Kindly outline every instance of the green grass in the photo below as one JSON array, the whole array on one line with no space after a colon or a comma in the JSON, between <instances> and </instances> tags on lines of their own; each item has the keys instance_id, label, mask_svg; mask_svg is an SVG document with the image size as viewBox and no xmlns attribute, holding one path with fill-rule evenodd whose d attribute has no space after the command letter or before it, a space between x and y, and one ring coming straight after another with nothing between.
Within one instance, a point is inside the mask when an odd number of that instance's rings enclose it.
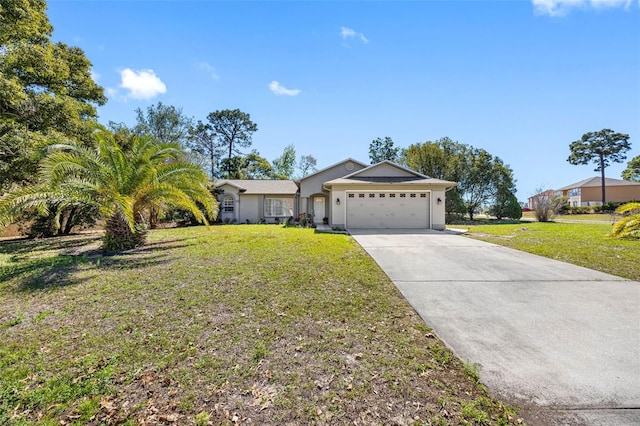
<instances>
[{"instance_id":1,"label":"green grass","mask_svg":"<svg viewBox=\"0 0 640 426\"><path fill-rule=\"evenodd\" d=\"M153 230L148 247L109 257L97 251L99 237L88 235L33 241L0 241L0 424L136 424L140 423L215 424L253 423L260 424L358 423L465 424L506 424L518 422L514 411L492 398L477 381L477 372L457 359L419 318L372 259L347 235L314 234L310 229L259 225Z\"/></svg>"},{"instance_id":2,"label":"green grass","mask_svg":"<svg viewBox=\"0 0 640 426\"><path fill-rule=\"evenodd\" d=\"M608 236L612 226L610 223L569 222L527 222L513 223L494 221L486 221L480 224L465 223L464 227L469 230L470 237L486 241L593 269L634 280L640 281L640 240L633 240L615 239ZM579 217L575 215L570 218Z\"/></svg>"}]
</instances>

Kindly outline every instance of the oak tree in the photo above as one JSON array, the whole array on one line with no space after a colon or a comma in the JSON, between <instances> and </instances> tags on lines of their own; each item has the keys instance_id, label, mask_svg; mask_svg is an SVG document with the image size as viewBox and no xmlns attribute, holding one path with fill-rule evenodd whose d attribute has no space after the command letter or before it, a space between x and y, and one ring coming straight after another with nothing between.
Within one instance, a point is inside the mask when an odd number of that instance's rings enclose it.
<instances>
[{"instance_id":1,"label":"oak tree","mask_svg":"<svg viewBox=\"0 0 640 426\"><path fill-rule=\"evenodd\" d=\"M178 143L185 147L187 147L193 120L182 112L182 109L171 105L164 105L161 101L156 104L150 106L144 111L140 108L136 108L136 125L133 130L137 134L141 136L145 135L149 135L155 138L159 143Z\"/></svg>"},{"instance_id":2,"label":"oak tree","mask_svg":"<svg viewBox=\"0 0 640 426\"><path fill-rule=\"evenodd\" d=\"M106 102L102 87L95 83L91 74L91 64L81 49L61 42L54 43L51 39L53 29L46 15L46 2L42 0L1 0L0 8L0 191L32 183L36 172L37 164L44 154L44 147L53 141L71 140L88 142L95 127L96 107Z\"/></svg>"}]
</instances>

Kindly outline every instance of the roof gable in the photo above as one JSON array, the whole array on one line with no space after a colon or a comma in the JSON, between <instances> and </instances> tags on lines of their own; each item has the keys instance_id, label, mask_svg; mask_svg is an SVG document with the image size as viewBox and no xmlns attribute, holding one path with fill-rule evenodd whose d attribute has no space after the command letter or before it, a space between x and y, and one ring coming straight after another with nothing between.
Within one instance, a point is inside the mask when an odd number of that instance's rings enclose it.
<instances>
[{"instance_id":1,"label":"roof gable","mask_svg":"<svg viewBox=\"0 0 640 426\"><path fill-rule=\"evenodd\" d=\"M328 188L334 185L362 185L391 184L400 184L448 188L456 186L456 182L432 178L387 160L375 164L346 176L326 182L324 186Z\"/></svg>"},{"instance_id":2,"label":"roof gable","mask_svg":"<svg viewBox=\"0 0 640 426\"><path fill-rule=\"evenodd\" d=\"M333 171L333 169L341 169L344 174L343 176L353 172L356 169L363 169L367 167L367 165L357 160L350 158L348 158L339 162L310 174L300 179L300 182L311 179L322 174L326 174L328 172ZM329 174L335 174L334 172Z\"/></svg>"},{"instance_id":3,"label":"roof gable","mask_svg":"<svg viewBox=\"0 0 640 426\"><path fill-rule=\"evenodd\" d=\"M426 179L429 177L412 170L399 165L388 160L383 161L360 170L346 176L347 179L352 178L360 179L363 178L403 178Z\"/></svg>"}]
</instances>

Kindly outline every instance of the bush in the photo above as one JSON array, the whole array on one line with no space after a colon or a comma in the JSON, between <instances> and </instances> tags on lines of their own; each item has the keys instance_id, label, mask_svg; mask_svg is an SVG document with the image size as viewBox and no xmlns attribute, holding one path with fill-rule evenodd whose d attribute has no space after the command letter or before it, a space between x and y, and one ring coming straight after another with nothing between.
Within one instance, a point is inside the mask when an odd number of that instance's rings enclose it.
<instances>
[{"instance_id":1,"label":"bush","mask_svg":"<svg viewBox=\"0 0 640 426\"><path fill-rule=\"evenodd\" d=\"M532 198L534 215L539 222L548 222L565 207L567 203L566 199L550 191L543 192L539 190L540 192Z\"/></svg>"},{"instance_id":2,"label":"bush","mask_svg":"<svg viewBox=\"0 0 640 426\"><path fill-rule=\"evenodd\" d=\"M563 214L571 215L575 215L588 214L594 213L594 209L592 207L584 206L570 206L565 209L563 209Z\"/></svg>"},{"instance_id":3,"label":"bush","mask_svg":"<svg viewBox=\"0 0 640 426\"><path fill-rule=\"evenodd\" d=\"M618 207L626 203L618 202L608 202L602 205L594 206L593 209L594 213L610 213L614 212Z\"/></svg>"}]
</instances>

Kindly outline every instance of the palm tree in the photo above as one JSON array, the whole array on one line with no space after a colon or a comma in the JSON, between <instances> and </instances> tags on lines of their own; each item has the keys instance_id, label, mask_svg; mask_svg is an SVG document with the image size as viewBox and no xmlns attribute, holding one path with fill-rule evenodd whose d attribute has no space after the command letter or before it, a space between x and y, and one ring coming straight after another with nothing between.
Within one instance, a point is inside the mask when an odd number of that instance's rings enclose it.
<instances>
[{"instance_id":1,"label":"palm tree","mask_svg":"<svg viewBox=\"0 0 640 426\"><path fill-rule=\"evenodd\" d=\"M616 209L616 213L624 215L624 217L615 223L612 230L611 235L617 238L640 238L640 202L631 202L620 206Z\"/></svg>"},{"instance_id":2,"label":"palm tree","mask_svg":"<svg viewBox=\"0 0 640 426\"><path fill-rule=\"evenodd\" d=\"M152 137L130 135L125 148L115 140L110 132L102 130L96 132L96 147L88 147L72 143L52 145L40 165L40 184L6 195L0 201L0 221L4 224L10 223L18 212L26 208L36 208L45 214L49 205L57 205L61 209L74 205L95 206L105 221L105 232L103 247L107 250L124 250L144 244L146 237L148 219L152 211L162 211L175 207L191 212L199 223L207 223L207 216L215 218L218 212L218 204L206 187L207 177L202 168L186 160L183 149L176 143L158 143Z\"/></svg>"}]
</instances>

